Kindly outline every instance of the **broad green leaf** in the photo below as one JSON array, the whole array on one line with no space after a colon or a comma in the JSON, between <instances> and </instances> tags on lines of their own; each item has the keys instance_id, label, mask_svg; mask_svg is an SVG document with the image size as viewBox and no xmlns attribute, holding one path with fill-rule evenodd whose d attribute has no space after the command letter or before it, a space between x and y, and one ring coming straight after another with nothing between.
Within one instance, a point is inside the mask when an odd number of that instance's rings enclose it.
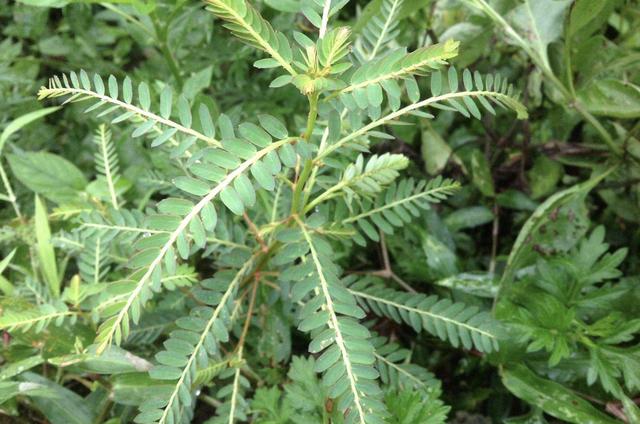
<instances>
[{"instance_id":1,"label":"broad green leaf","mask_svg":"<svg viewBox=\"0 0 640 424\"><path fill-rule=\"evenodd\" d=\"M496 197L497 203L501 206L507 208L519 210L534 211L538 205L535 201L531 200L526 194L517 190L511 189L499 193Z\"/></svg>"},{"instance_id":2,"label":"broad green leaf","mask_svg":"<svg viewBox=\"0 0 640 424\"><path fill-rule=\"evenodd\" d=\"M433 284L455 290L470 294L474 296L494 299L498 291L499 284L495 276L487 273L462 273L435 281Z\"/></svg>"},{"instance_id":3,"label":"broad green leaf","mask_svg":"<svg viewBox=\"0 0 640 424\"><path fill-rule=\"evenodd\" d=\"M55 202L60 203L68 202L77 199L78 195L87 185L87 180L79 169L65 158L46 152L27 152L20 154L11 154L7 155L10 167L17 179L29 189Z\"/></svg>"},{"instance_id":4,"label":"broad green leaf","mask_svg":"<svg viewBox=\"0 0 640 424\"><path fill-rule=\"evenodd\" d=\"M93 424L95 417L95 412L91 410L86 400L74 392L49 380L34 373L29 372L24 374L21 379L26 382L33 383L46 387L49 391L53 392L53 396L49 395L45 397L36 396L30 398L36 408L53 424Z\"/></svg>"},{"instance_id":5,"label":"broad green leaf","mask_svg":"<svg viewBox=\"0 0 640 424\"><path fill-rule=\"evenodd\" d=\"M203 129L204 134L209 137L215 137L215 126L212 119L209 108L204 104L200 104L198 110L199 113L200 123Z\"/></svg>"},{"instance_id":6,"label":"broad green leaf","mask_svg":"<svg viewBox=\"0 0 640 424\"><path fill-rule=\"evenodd\" d=\"M484 206L471 206L473 207L461 208L448 215L444 220L445 224L453 231L457 231L462 229L471 228L489 223L493 221L493 214L490 209Z\"/></svg>"},{"instance_id":7,"label":"broad green leaf","mask_svg":"<svg viewBox=\"0 0 640 424\"><path fill-rule=\"evenodd\" d=\"M531 192L532 199L538 199L547 195L553 191L563 175L563 168L561 164L545 156L539 156L535 160L532 168L528 171L527 176L529 181Z\"/></svg>"},{"instance_id":8,"label":"broad green leaf","mask_svg":"<svg viewBox=\"0 0 640 424\"><path fill-rule=\"evenodd\" d=\"M8 401L18 396L47 397L53 398L57 395L54 391L43 385L35 383L7 381L5 382L0 382L0 404L6 405Z\"/></svg>"},{"instance_id":9,"label":"broad green leaf","mask_svg":"<svg viewBox=\"0 0 640 424\"><path fill-rule=\"evenodd\" d=\"M264 114L260 115L257 115L261 126L270 134L277 139L283 139L287 137L288 133L286 128L282 122L276 118L270 115Z\"/></svg>"},{"instance_id":10,"label":"broad green leaf","mask_svg":"<svg viewBox=\"0 0 640 424\"><path fill-rule=\"evenodd\" d=\"M238 215L242 215L244 211L244 206L237 192L232 187L228 186L220 192L220 198L224 205L231 210L234 214Z\"/></svg>"},{"instance_id":11,"label":"broad green leaf","mask_svg":"<svg viewBox=\"0 0 640 424\"><path fill-rule=\"evenodd\" d=\"M251 182L249 178L245 175L241 173L234 181L233 185L236 191L240 197L242 201L247 208L250 208L254 206L256 200L256 196L255 191Z\"/></svg>"},{"instance_id":12,"label":"broad green leaf","mask_svg":"<svg viewBox=\"0 0 640 424\"><path fill-rule=\"evenodd\" d=\"M267 132L261 128L254 124L248 123L244 123L239 126L239 131L241 135L259 148L263 148L267 146L271 143L271 138Z\"/></svg>"},{"instance_id":13,"label":"broad green leaf","mask_svg":"<svg viewBox=\"0 0 640 424\"><path fill-rule=\"evenodd\" d=\"M171 115L172 105L172 98L173 92L168 84L162 91L160 97L160 114L163 118L167 119Z\"/></svg>"},{"instance_id":14,"label":"broad green leaf","mask_svg":"<svg viewBox=\"0 0 640 424\"><path fill-rule=\"evenodd\" d=\"M273 177L266 167L263 162L256 162L251 168L250 172L256 180L260 186L268 190L273 190L275 186L275 182Z\"/></svg>"},{"instance_id":15,"label":"broad green leaf","mask_svg":"<svg viewBox=\"0 0 640 424\"><path fill-rule=\"evenodd\" d=\"M147 373L138 372L132 373L121 374L114 377L112 386L114 401L120 404L133 406L137 406L146 401L152 398L167 398L171 393L173 386L170 382L152 379Z\"/></svg>"},{"instance_id":16,"label":"broad green leaf","mask_svg":"<svg viewBox=\"0 0 640 424\"><path fill-rule=\"evenodd\" d=\"M577 0L571 10L568 29L568 36L574 36L579 31L595 20L598 16L602 14L607 5L608 1L596 0Z\"/></svg>"},{"instance_id":17,"label":"broad green leaf","mask_svg":"<svg viewBox=\"0 0 640 424\"><path fill-rule=\"evenodd\" d=\"M439 41L454 40L460 42L459 54L452 60L458 67L465 68L471 65L486 52L486 45L490 42L492 35L492 31L487 31L486 27L469 22L459 22L449 26L445 30L439 37Z\"/></svg>"},{"instance_id":18,"label":"broad green leaf","mask_svg":"<svg viewBox=\"0 0 640 424\"><path fill-rule=\"evenodd\" d=\"M565 15L569 7L572 3L572 0L523 0L525 1L508 14L508 18L513 24L528 45L543 61L548 66L547 48L550 43L558 39L562 33Z\"/></svg>"},{"instance_id":19,"label":"broad green leaf","mask_svg":"<svg viewBox=\"0 0 640 424\"><path fill-rule=\"evenodd\" d=\"M44 359L40 354L33 356L4 365L0 371L0 381L6 380L22 373L43 363Z\"/></svg>"},{"instance_id":20,"label":"broad green leaf","mask_svg":"<svg viewBox=\"0 0 640 424\"><path fill-rule=\"evenodd\" d=\"M433 271L435 275L441 278L449 276L458 272L457 258L455 254L450 250L448 246L433 235L425 232L422 236L422 248L427 260L428 267Z\"/></svg>"},{"instance_id":21,"label":"broad green leaf","mask_svg":"<svg viewBox=\"0 0 640 424\"><path fill-rule=\"evenodd\" d=\"M447 164L452 153L452 149L438 133L429 127L422 132L422 156L425 162L425 167L428 174L433 175L439 174ZM441 75L438 72L437 75Z\"/></svg>"},{"instance_id":22,"label":"broad green leaf","mask_svg":"<svg viewBox=\"0 0 640 424\"><path fill-rule=\"evenodd\" d=\"M192 100L201 92L205 89L210 86L213 73L213 66L209 66L195 73L186 79L182 91L182 95L188 100Z\"/></svg>"},{"instance_id":23,"label":"broad green leaf","mask_svg":"<svg viewBox=\"0 0 640 424\"><path fill-rule=\"evenodd\" d=\"M158 203L157 208L160 213L167 214L172 214L179 215L183 216L189 213L194 207L194 203L188 200L179 198L166 198Z\"/></svg>"},{"instance_id":24,"label":"broad green leaf","mask_svg":"<svg viewBox=\"0 0 640 424\"><path fill-rule=\"evenodd\" d=\"M51 241L51 235L46 208L40 199L36 194L35 199L35 215L34 220L38 257L42 273L51 293L55 297L59 297L60 293L60 280L58 274L56 259L53 245Z\"/></svg>"},{"instance_id":25,"label":"broad green leaf","mask_svg":"<svg viewBox=\"0 0 640 424\"><path fill-rule=\"evenodd\" d=\"M0 152L2 152L4 145L11 135L18 131L22 128L34 121L39 119L60 109L57 105L56 107L49 107L27 113L15 119L8 124L5 128L0 135Z\"/></svg>"},{"instance_id":26,"label":"broad green leaf","mask_svg":"<svg viewBox=\"0 0 640 424\"><path fill-rule=\"evenodd\" d=\"M144 82L141 82L138 87L138 99L143 110L149 110L151 102L150 92L148 84Z\"/></svg>"},{"instance_id":27,"label":"broad green leaf","mask_svg":"<svg viewBox=\"0 0 640 424\"><path fill-rule=\"evenodd\" d=\"M493 197L495 194L495 190L490 168L489 164L484 155L480 150L477 149L473 151L471 158L471 162L472 180L474 184L484 196Z\"/></svg>"},{"instance_id":28,"label":"broad green leaf","mask_svg":"<svg viewBox=\"0 0 640 424\"><path fill-rule=\"evenodd\" d=\"M59 365L67 363L71 363L72 365L64 365L72 370L76 370L80 372L85 372L99 374L112 374L112 375L136 372L144 372L148 371L152 368L152 364L146 360L116 346L111 346L99 355L96 355L95 346L91 346L87 353L56 358L52 358L48 361L54 365Z\"/></svg>"},{"instance_id":29,"label":"broad green leaf","mask_svg":"<svg viewBox=\"0 0 640 424\"><path fill-rule=\"evenodd\" d=\"M529 403L542 409L548 414L565 421L576 424L613 424L619 422L596 408L586 400L560 384L537 376L524 365L510 365L502 371L502 380L504 384L513 394Z\"/></svg>"},{"instance_id":30,"label":"broad green leaf","mask_svg":"<svg viewBox=\"0 0 640 424\"><path fill-rule=\"evenodd\" d=\"M596 80L578 92L579 100L592 114L624 119L634 119L640 117L640 87L632 83L610 78Z\"/></svg>"},{"instance_id":31,"label":"broad green leaf","mask_svg":"<svg viewBox=\"0 0 640 424\"><path fill-rule=\"evenodd\" d=\"M301 2L298 0L266 0L265 3L270 7L274 9L282 12L295 13L299 12L301 8Z\"/></svg>"},{"instance_id":32,"label":"broad green leaf","mask_svg":"<svg viewBox=\"0 0 640 424\"><path fill-rule=\"evenodd\" d=\"M202 196L206 195L209 191L209 186L205 183L200 180L190 177L183 176L177 177L174 181L174 183L179 189L184 191L195 196Z\"/></svg>"}]
</instances>

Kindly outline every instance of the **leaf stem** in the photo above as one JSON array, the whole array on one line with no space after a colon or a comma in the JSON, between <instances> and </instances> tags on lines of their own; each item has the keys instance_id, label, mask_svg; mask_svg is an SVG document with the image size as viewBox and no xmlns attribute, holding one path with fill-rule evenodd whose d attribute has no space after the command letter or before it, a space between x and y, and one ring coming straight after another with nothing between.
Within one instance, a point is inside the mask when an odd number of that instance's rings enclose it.
<instances>
[{"instance_id":1,"label":"leaf stem","mask_svg":"<svg viewBox=\"0 0 640 424\"><path fill-rule=\"evenodd\" d=\"M337 192L341 190L350 183L347 181L341 181L328 189L318 196L311 202L304 207L303 211L306 213L313 209L317 205L337 195Z\"/></svg>"},{"instance_id":2,"label":"leaf stem","mask_svg":"<svg viewBox=\"0 0 640 424\"><path fill-rule=\"evenodd\" d=\"M52 85L48 87L42 87L38 92L38 99L53 98L63 96L70 96L65 101L65 103L72 101L79 102L93 98L98 100L103 103L109 103L131 112L144 121L151 120L168 127L174 128L178 131L201 140L214 147L222 147L221 143L217 140L207 136L191 128L187 127L143 109L134 105L115 98L110 97L106 94L100 94L97 92L85 89L59 85Z\"/></svg>"},{"instance_id":3,"label":"leaf stem","mask_svg":"<svg viewBox=\"0 0 640 424\"><path fill-rule=\"evenodd\" d=\"M610 149L615 155L619 156L623 156L623 150L615 143L613 139L597 118L596 118L582 106L580 102L576 98L572 103L572 105L577 112L583 116L583 118L593 126Z\"/></svg>"},{"instance_id":4,"label":"leaf stem","mask_svg":"<svg viewBox=\"0 0 640 424\"><path fill-rule=\"evenodd\" d=\"M467 91L448 93L433 97L411 104L386 115L364 126L335 142L319 152L315 160L320 161L339 148L350 141L369 132L375 128L385 124L413 111L434 104L452 99L466 97L471 97L490 96L505 102L510 101L514 102L512 106L515 110L516 106L522 110L516 109L516 112L523 117L526 117L526 111L521 104L513 101L510 97L497 91L475 90L473 91Z\"/></svg>"},{"instance_id":5,"label":"leaf stem","mask_svg":"<svg viewBox=\"0 0 640 424\"><path fill-rule=\"evenodd\" d=\"M133 16L125 12L116 6L106 2L101 2L100 5L116 14L120 15L122 18L131 23L139 28L148 36L154 40L157 36L139 20Z\"/></svg>"},{"instance_id":6,"label":"leaf stem","mask_svg":"<svg viewBox=\"0 0 640 424\"><path fill-rule=\"evenodd\" d=\"M313 169L313 159L307 159L304 164L303 169L295 185L291 207L291 214L294 214L300 211L303 207L301 200L302 191ZM303 138L307 143L311 138L317 117L318 93L313 93L308 97L309 101L309 110L306 129Z\"/></svg>"},{"instance_id":7,"label":"leaf stem","mask_svg":"<svg viewBox=\"0 0 640 424\"><path fill-rule=\"evenodd\" d=\"M177 84L179 89L183 87L183 79L181 75L179 67L168 45L168 26L170 21L163 27L160 26L155 13L152 16L152 20L155 31L157 35L157 39L160 45L159 48Z\"/></svg>"},{"instance_id":8,"label":"leaf stem","mask_svg":"<svg viewBox=\"0 0 640 424\"><path fill-rule=\"evenodd\" d=\"M22 221L23 218L20 212L18 204L16 200L16 197L13 191L5 171L1 163L0 164L0 178L1 178L6 190L8 199L12 205L13 208L18 219Z\"/></svg>"},{"instance_id":9,"label":"leaf stem","mask_svg":"<svg viewBox=\"0 0 640 424\"><path fill-rule=\"evenodd\" d=\"M324 38L325 35L327 30L328 22L330 12L331 0L325 0L323 7L322 19L321 20L321 25L319 29L319 37L320 39Z\"/></svg>"}]
</instances>

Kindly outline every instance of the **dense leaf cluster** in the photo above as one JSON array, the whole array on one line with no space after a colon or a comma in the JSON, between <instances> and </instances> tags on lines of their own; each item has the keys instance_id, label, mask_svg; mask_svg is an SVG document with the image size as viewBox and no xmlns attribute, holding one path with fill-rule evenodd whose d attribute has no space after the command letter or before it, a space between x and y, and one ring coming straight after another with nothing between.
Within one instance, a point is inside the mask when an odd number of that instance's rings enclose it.
<instances>
[{"instance_id":1,"label":"dense leaf cluster","mask_svg":"<svg viewBox=\"0 0 640 424\"><path fill-rule=\"evenodd\" d=\"M96 4L71 0L0 1L0 153L0 332L0 414L16 422L85 423L243 423L429 424L468 422L640 423L640 291L638 287L640 116L638 4L623 0L477 0L451 1L376 0L369 2L305 0L108 1Z\"/></svg>"}]
</instances>

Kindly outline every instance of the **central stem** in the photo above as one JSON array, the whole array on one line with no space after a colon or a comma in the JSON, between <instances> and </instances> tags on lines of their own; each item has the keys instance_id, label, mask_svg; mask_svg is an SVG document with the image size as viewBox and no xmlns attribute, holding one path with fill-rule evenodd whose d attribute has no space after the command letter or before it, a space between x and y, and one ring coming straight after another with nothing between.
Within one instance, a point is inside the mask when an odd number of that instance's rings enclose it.
<instances>
[{"instance_id":1,"label":"central stem","mask_svg":"<svg viewBox=\"0 0 640 424\"><path fill-rule=\"evenodd\" d=\"M291 214L297 213L302 209L303 205L301 205L301 197L303 188L313 169L313 159L306 159L299 177L295 185L291 207ZM310 139L316 122L317 114L318 94L312 93L309 97L309 112L307 122L306 130L303 137L307 143Z\"/></svg>"},{"instance_id":2,"label":"central stem","mask_svg":"<svg viewBox=\"0 0 640 424\"><path fill-rule=\"evenodd\" d=\"M181 75L180 69L170 48L168 42L168 27L171 22L171 17L164 27L161 26L155 14L152 17L152 23L156 33L156 37L159 43L159 49L163 56L167 65L175 80L180 89L183 85L183 79Z\"/></svg>"}]
</instances>

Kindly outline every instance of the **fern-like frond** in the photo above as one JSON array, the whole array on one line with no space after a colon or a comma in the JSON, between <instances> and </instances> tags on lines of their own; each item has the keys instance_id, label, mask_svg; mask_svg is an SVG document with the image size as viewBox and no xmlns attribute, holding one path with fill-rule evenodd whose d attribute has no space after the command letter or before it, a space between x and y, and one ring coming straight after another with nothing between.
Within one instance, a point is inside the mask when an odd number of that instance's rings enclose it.
<instances>
[{"instance_id":1,"label":"fern-like frond","mask_svg":"<svg viewBox=\"0 0 640 424\"><path fill-rule=\"evenodd\" d=\"M35 279L28 275L24 280L22 285L16 286L12 294L13 297L24 299L28 302L39 306L42 305L51 304L55 302L52 297L48 287L42 283L39 279Z\"/></svg>"},{"instance_id":2,"label":"fern-like frond","mask_svg":"<svg viewBox=\"0 0 640 424\"><path fill-rule=\"evenodd\" d=\"M361 34L356 43L356 47L355 52L362 62L368 62L385 53L397 36L399 32L397 28L400 22L398 15L403 4L403 0L382 0L378 11L373 15L362 29Z\"/></svg>"},{"instance_id":3,"label":"fern-like frond","mask_svg":"<svg viewBox=\"0 0 640 424\"><path fill-rule=\"evenodd\" d=\"M173 328L175 321L182 315L177 311L164 309L160 309L144 314L139 323L132 327L128 338L125 347L135 347L138 349L142 346L149 346L156 342L168 329ZM191 270L193 283L198 275Z\"/></svg>"},{"instance_id":4,"label":"fern-like frond","mask_svg":"<svg viewBox=\"0 0 640 424\"><path fill-rule=\"evenodd\" d=\"M431 372L420 366L409 362L411 352L405 348L401 348L397 343L390 342L384 337L376 337L372 341L376 349L376 366L380 374L380 379L385 385L398 390L419 390L424 391L435 397L440 396L441 390L440 391L441 384Z\"/></svg>"},{"instance_id":5,"label":"fern-like frond","mask_svg":"<svg viewBox=\"0 0 640 424\"><path fill-rule=\"evenodd\" d=\"M256 9L245 0L206 0L210 6L210 10L218 17L228 22L225 26L237 37L248 44L269 54L276 64L280 66L292 75L298 74L291 64L293 60L293 55L290 44L284 34L274 30L269 22L264 19ZM268 63L262 62L259 67L270 67Z\"/></svg>"},{"instance_id":6,"label":"fern-like frond","mask_svg":"<svg viewBox=\"0 0 640 424\"><path fill-rule=\"evenodd\" d=\"M151 236L158 236L163 234L167 236L172 232L168 230L158 229L154 226L154 220L153 215L148 218L143 215L140 211L121 209L116 211L112 209L108 213L102 214L96 211L81 215L80 219L82 223L79 231L83 238L100 237L104 240L114 240L123 245L134 245L136 241L142 237ZM230 248L249 249L249 247L232 241L209 235L206 238L207 243L212 243L221 245ZM176 201L176 199L168 198L162 205L166 205ZM193 236L189 233L186 238L193 241Z\"/></svg>"},{"instance_id":7,"label":"fern-like frond","mask_svg":"<svg viewBox=\"0 0 640 424\"><path fill-rule=\"evenodd\" d=\"M339 27L328 32L325 37L318 39L317 46L319 64L326 68L335 68L331 73L342 72L348 68L349 64L345 63L338 67L339 66L334 66L349 53L349 41L350 31L348 27Z\"/></svg>"},{"instance_id":8,"label":"fern-like frond","mask_svg":"<svg viewBox=\"0 0 640 424\"><path fill-rule=\"evenodd\" d=\"M152 288L160 289L163 270L170 275L176 271L176 251L183 258L188 258L190 251L188 233L196 246L203 248L206 244L206 231L214 231L217 220L217 213L211 201L219 197L223 204L234 213L241 215L244 211L245 206L251 206L255 201L255 191L253 184L244 173L249 170L259 185L271 191L275 186L274 175L281 170L281 163L274 151L284 146L289 146L294 139L287 138L270 144L271 139L265 131L246 135L253 141L259 138L260 144L266 147L257 152L251 143L238 139L229 140L226 150L213 151L209 159L220 167L203 165L197 168L195 163L190 169L201 178L179 177L174 182L177 188L191 196L202 196L196 204L184 199L166 199L158 205L159 214L146 218L153 229L171 232L142 239L138 246L140 250L130 261L130 268L145 270L130 292L122 308L100 326L96 340L99 345L99 353L115 340L117 344L127 337L130 317L137 323L142 305L152 297ZM212 180L218 182L213 188L209 187ZM233 170L227 174L222 167ZM242 163L240 157L249 158ZM261 130L256 125L252 130Z\"/></svg>"},{"instance_id":9,"label":"fern-like frond","mask_svg":"<svg viewBox=\"0 0 640 424\"><path fill-rule=\"evenodd\" d=\"M79 271L84 282L91 284L98 284L103 280L109 271L109 248L99 235L84 240L83 246L77 261Z\"/></svg>"},{"instance_id":10,"label":"fern-like frond","mask_svg":"<svg viewBox=\"0 0 640 424\"><path fill-rule=\"evenodd\" d=\"M92 82L87 73L82 69L79 74L71 72L68 77L64 73L61 80L57 75L50 79L48 87L41 87L38 93L38 100L49 98L68 97L64 102L94 101L84 112L102 109L98 116L104 116L120 112L110 123L116 123L128 120L138 124L131 137L139 137L150 132L155 133L152 143L153 147L161 145L172 139L178 132L185 137L180 143L174 140L178 151L184 152L197 140L201 140L212 146L221 147L220 142L215 139L215 128L212 123L210 112L206 106L200 104L199 113L200 121L203 128L202 132L192 129L192 118L190 106L184 98L180 97L177 106L180 123L170 119L172 111L172 97L167 86L160 96L160 115L154 113L149 110L152 102L149 88L146 83L140 83L137 89L137 95L138 105L133 103L134 94L131 80L127 76L120 85L114 76L110 74L106 88L101 76L95 74Z\"/></svg>"},{"instance_id":11,"label":"fern-like frond","mask_svg":"<svg viewBox=\"0 0 640 424\"><path fill-rule=\"evenodd\" d=\"M380 192L384 186L391 184L399 174L399 171L404 169L408 166L409 162L408 158L400 154L394 154L386 153L379 156L375 155L371 156L365 166L363 156L359 155L354 163L348 165L343 174L339 185L350 194L361 194L367 196Z\"/></svg>"},{"instance_id":12,"label":"fern-like frond","mask_svg":"<svg viewBox=\"0 0 640 424\"><path fill-rule=\"evenodd\" d=\"M369 339L369 331L356 320L364 317L364 312L356 303L354 297L344 288L339 280L337 267L331 261L332 249L325 241L309 232L303 223L298 221L302 237L301 243L289 244L295 247L288 252L290 258L304 256L300 281L296 282L293 297L294 302L300 300L312 291L312 296L301 310L299 329L312 334L312 341L309 348L310 352L320 354L316 363L316 372L324 372L323 384L328 388L331 397L338 399L337 407L345 413L345 422L362 424L383 422L387 414L381 399L381 391L375 381L379 377L373 365L375 361L375 351Z\"/></svg>"},{"instance_id":13,"label":"fern-like frond","mask_svg":"<svg viewBox=\"0 0 640 424\"><path fill-rule=\"evenodd\" d=\"M362 127L322 149L317 156L317 160L321 160L334 151L383 125L396 123L398 119L407 114L411 114L426 118L433 118L433 115L420 111L425 108L433 108L458 112L467 117L471 116L480 119L480 110L474 101L477 101L488 113L495 114L495 110L492 103L500 107L516 112L518 119L524 119L528 116L526 108L518 99L512 86L504 79L499 76L488 75L485 79L477 71L473 75L467 69L463 73L463 90L459 91L459 85L458 72L452 67L447 71L448 91L443 93L443 77L442 72L434 72L431 77L431 91L432 97L419 101L420 94L417 85L409 93L409 98L413 103L390 113ZM359 105L351 104L349 108L357 109ZM376 100L372 105L379 109L379 104ZM400 93L396 93L398 98Z\"/></svg>"},{"instance_id":14,"label":"fern-like frond","mask_svg":"<svg viewBox=\"0 0 640 424\"><path fill-rule=\"evenodd\" d=\"M96 320L103 315L110 316L115 312L107 312L121 307L130 295L130 288L134 286L144 271L144 268L134 273L127 279L116 281L107 286L101 295L97 304L92 311L96 315ZM160 280L160 286L164 289L172 291L182 287L191 287L197 280L198 275L193 268L185 264L178 264L172 275L163 275ZM135 331L132 328L131 332Z\"/></svg>"},{"instance_id":15,"label":"fern-like frond","mask_svg":"<svg viewBox=\"0 0 640 424\"><path fill-rule=\"evenodd\" d=\"M94 154L96 170L99 175L105 180L113 208L117 210L119 208L118 205L116 186L119 180L119 163L118 156L112 141L111 131L103 123L97 130L94 138L94 142L98 147L98 151Z\"/></svg>"},{"instance_id":16,"label":"fern-like frond","mask_svg":"<svg viewBox=\"0 0 640 424\"><path fill-rule=\"evenodd\" d=\"M388 317L399 323L403 322L409 325L417 332L424 330L457 347L461 345L467 349L475 348L482 352L490 352L498 349L498 323L492 318L488 312L479 310L476 306L468 306L462 303L455 303L448 299L441 299L434 295L430 296L420 294L401 292L375 284L369 279L363 279L351 285L348 290L365 310L370 311L379 316Z\"/></svg>"},{"instance_id":17,"label":"fern-like frond","mask_svg":"<svg viewBox=\"0 0 640 424\"><path fill-rule=\"evenodd\" d=\"M145 227L145 215L141 212L137 210L119 209L110 209L103 213L96 211L81 214L79 220L81 223L78 231L83 239L94 237L99 237L105 242L115 241L125 244L132 244L140 237L144 235L153 235L168 232L151 228Z\"/></svg>"},{"instance_id":18,"label":"fern-like frond","mask_svg":"<svg viewBox=\"0 0 640 424\"><path fill-rule=\"evenodd\" d=\"M61 302L57 304L44 304L38 307L20 310L14 310L3 306L2 313L0 317L0 330L25 332L32 329L36 332L40 332L52 323L59 326L66 320L73 324L77 318L77 313L68 309L64 303Z\"/></svg>"},{"instance_id":19,"label":"fern-like frond","mask_svg":"<svg viewBox=\"0 0 640 424\"><path fill-rule=\"evenodd\" d=\"M176 322L178 329L172 332L170 338L164 342L165 350L154 356L160 364L150 371L151 378L174 381L175 385L167 399L151 399L140 406L141 414L135 418L138 423L155 423L159 424L181 422L181 412L192 405L192 387L197 378L197 369L205 369L209 364L209 357L217 358L220 354L218 344L229 340L228 328L233 305L239 284L254 265L255 256L251 256L238 271L220 271L211 279L202 281L200 290L193 291L196 299L207 306L195 308L188 317L179 318Z\"/></svg>"},{"instance_id":20,"label":"fern-like frond","mask_svg":"<svg viewBox=\"0 0 640 424\"><path fill-rule=\"evenodd\" d=\"M205 385L209 383L224 371L231 366L231 359L223 359L221 360L211 360L207 366L203 368L198 368L193 384L197 386L201 386Z\"/></svg>"},{"instance_id":21,"label":"fern-like frond","mask_svg":"<svg viewBox=\"0 0 640 424\"><path fill-rule=\"evenodd\" d=\"M230 378L229 383L225 385L217 392L217 396L223 400L222 404L216 409L216 417L211 420L211 424L232 424L238 421L243 422L247 422L248 403L244 395L245 390L250 389L251 385L247 378L241 374L241 364L237 364L236 368L231 368L224 371L220 374L220 378Z\"/></svg>"},{"instance_id":22,"label":"fern-like frond","mask_svg":"<svg viewBox=\"0 0 640 424\"><path fill-rule=\"evenodd\" d=\"M457 182L439 176L429 181L421 181L417 183L412 179L403 179L398 184L393 184L385 191L381 193L373 200L365 199L361 202L359 214L357 211L341 221L341 225L348 226L357 224L358 228L369 238L375 241L379 241L379 233L376 228L388 234L392 234L395 227L400 227L409 222L420 215L420 209L425 210L429 208L431 203L438 203L457 191L460 186ZM357 232L354 240L360 244L365 244L365 239Z\"/></svg>"},{"instance_id":23,"label":"fern-like frond","mask_svg":"<svg viewBox=\"0 0 640 424\"><path fill-rule=\"evenodd\" d=\"M402 91L397 81L404 81L408 92L416 91L417 85L413 75L423 75L441 68L447 64L447 60L457 56L459 43L450 39L446 42L419 49L407 54L402 50L398 50L376 60L362 65L354 72L348 86L339 91L340 98L347 107L365 109L371 106L379 107L383 102L385 92L387 96L391 107L395 111L400 107Z\"/></svg>"},{"instance_id":24,"label":"fern-like frond","mask_svg":"<svg viewBox=\"0 0 640 424\"><path fill-rule=\"evenodd\" d=\"M309 211L322 202L337 195L346 195L348 203L351 203L351 199L356 196L367 198L372 196L382 191L384 187L392 183L399 176L399 171L407 167L409 163L408 158L400 154L394 154L386 153L379 156L375 155L371 156L365 165L364 159L363 155L359 155L354 163L349 164L343 173L340 180L325 191L315 199L306 207L305 211Z\"/></svg>"}]
</instances>

